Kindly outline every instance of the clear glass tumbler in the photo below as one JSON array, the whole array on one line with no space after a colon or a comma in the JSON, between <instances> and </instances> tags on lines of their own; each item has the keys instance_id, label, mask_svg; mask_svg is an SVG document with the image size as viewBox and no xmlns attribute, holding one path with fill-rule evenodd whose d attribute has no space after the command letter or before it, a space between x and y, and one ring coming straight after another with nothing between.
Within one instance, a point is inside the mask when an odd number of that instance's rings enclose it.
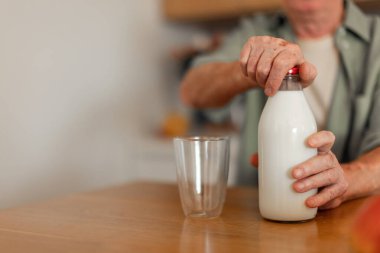
<instances>
[{"instance_id":1,"label":"clear glass tumbler","mask_svg":"<svg viewBox=\"0 0 380 253\"><path fill-rule=\"evenodd\" d=\"M210 218L219 216L222 211L225 198L229 167L230 141L228 136L220 137L178 137L173 140L174 144L177 168L177 178L182 206L184 212L186 216L195 217L201 217Z\"/></svg>"}]
</instances>

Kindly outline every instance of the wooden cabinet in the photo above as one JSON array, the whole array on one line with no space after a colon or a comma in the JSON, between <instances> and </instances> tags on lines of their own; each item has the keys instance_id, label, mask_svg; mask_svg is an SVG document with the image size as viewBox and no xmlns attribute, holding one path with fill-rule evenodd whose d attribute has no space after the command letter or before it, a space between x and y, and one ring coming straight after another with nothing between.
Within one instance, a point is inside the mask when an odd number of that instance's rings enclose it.
<instances>
[{"instance_id":1,"label":"wooden cabinet","mask_svg":"<svg viewBox=\"0 0 380 253\"><path fill-rule=\"evenodd\" d=\"M282 0L163 0L163 8L165 15L169 20L178 21L206 21L224 19L232 18L256 12L269 12L281 9L281 4ZM370 12L379 11L380 9L380 0L356 0L359 6Z\"/></svg>"},{"instance_id":2,"label":"wooden cabinet","mask_svg":"<svg viewBox=\"0 0 380 253\"><path fill-rule=\"evenodd\" d=\"M164 12L166 17L171 20L182 21L203 21L220 19L231 18L250 13L260 11L272 11L280 8L281 4L281 0L164 0Z\"/></svg>"}]
</instances>

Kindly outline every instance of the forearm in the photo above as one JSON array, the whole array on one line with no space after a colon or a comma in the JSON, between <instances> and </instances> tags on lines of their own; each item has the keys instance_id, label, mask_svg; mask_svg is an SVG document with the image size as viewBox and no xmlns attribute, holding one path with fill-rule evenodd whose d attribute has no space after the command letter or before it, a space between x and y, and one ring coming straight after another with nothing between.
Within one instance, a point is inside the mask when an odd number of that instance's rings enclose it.
<instances>
[{"instance_id":1,"label":"forearm","mask_svg":"<svg viewBox=\"0 0 380 253\"><path fill-rule=\"evenodd\" d=\"M226 104L235 96L255 87L252 81L245 77L241 71L239 61L228 63L210 63L195 67L187 73L181 84L181 98L186 105L198 108L205 108L220 107Z\"/></svg>"},{"instance_id":2,"label":"forearm","mask_svg":"<svg viewBox=\"0 0 380 253\"><path fill-rule=\"evenodd\" d=\"M350 163L342 165L344 171L349 184L348 190L343 197L345 201L348 200L380 193L380 147L379 147L363 155L356 160Z\"/></svg>"}]
</instances>

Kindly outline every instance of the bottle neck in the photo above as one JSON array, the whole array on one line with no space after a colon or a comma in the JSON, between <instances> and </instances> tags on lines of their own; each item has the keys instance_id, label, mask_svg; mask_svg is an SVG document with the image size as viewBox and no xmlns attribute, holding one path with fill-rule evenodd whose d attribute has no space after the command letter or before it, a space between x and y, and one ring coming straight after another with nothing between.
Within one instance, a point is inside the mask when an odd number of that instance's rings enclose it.
<instances>
[{"instance_id":1,"label":"bottle neck","mask_svg":"<svg viewBox=\"0 0 380 253\"><path fill-rule=\"evenodd\" d=\"M302 86L301 84L299 75L286 75L283 80L279 89L281 91L300 91L302 90Z\"/></svg>"}]
</instances>

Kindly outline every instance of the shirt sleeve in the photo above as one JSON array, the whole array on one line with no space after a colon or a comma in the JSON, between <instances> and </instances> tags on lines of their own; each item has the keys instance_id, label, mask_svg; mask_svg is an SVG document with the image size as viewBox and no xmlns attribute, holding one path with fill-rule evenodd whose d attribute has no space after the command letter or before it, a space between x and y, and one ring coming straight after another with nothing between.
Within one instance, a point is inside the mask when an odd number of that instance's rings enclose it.
<instances>
[{"instance_id":1,"label":"shirt sleeve","mask_svg":"<svg viewBox=\"0 0 380 253\"><path fill-rule=\"evenodd\" d=\"M194 59L191 66L196 66L208 63L215 62L228 62L235 61L239 59L241 49L249 37L256 34L256 25L260 23L266 22L263 16L259 15L258 16L249 18L245 18L241 19L239 26L231 32L227 34L220 48L210 53L199 56Z\"/></svg>"},{"instance_id":2,"label":"shirt sleeve","mask_svg":"<svg viewBox=\"0 0 380 253\"><path fill-rule=\"evenodd\" d=\"M361 144L360 149L360 154L362 154L372 150L378 147L380 147L380 79L377 84L377 86L374 93L373 101L369 116L368 126Z\"/></svg>"},{"instance_id":3,"label":"shirt sleeve","mask_svg":"<svg viewBox=\"0 0 380 253\"><path fill-rule=\"evenodd\" d=\"M241 19L239 26L228 34L226 36L221 46L216 50L211 53L206 54L196 57L193 61L191 65L193 67L209 63L216 62L230 62L234 61L239 60L241 50L243 46L249 37L254 35L256 31L255 27L257 23L265 22L264 18L260 15L249 18L245 18ZM231 108L241 103L244 99L244 94L232 100L228 105L221 108L211 109L202 109L202 113L206 116L207 119L215 123L220 123L225 121L230 118Z\"/></svg>"}]
</instances>

